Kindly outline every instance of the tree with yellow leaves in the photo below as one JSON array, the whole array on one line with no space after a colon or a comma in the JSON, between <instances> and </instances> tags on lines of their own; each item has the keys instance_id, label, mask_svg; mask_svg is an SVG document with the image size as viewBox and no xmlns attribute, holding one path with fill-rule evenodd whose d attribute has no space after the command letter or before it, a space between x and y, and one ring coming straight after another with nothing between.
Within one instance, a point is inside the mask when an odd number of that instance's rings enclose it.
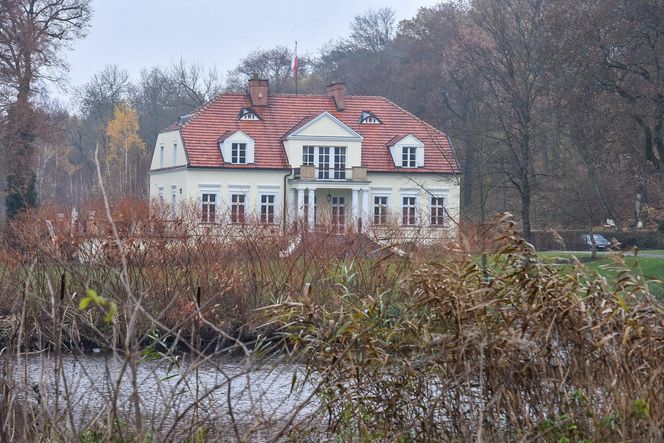
<instances>
[{"instance_id":1,"label":"tree with yellow leaves","mask_svg":"<svg viewBox=\"0 0 664 443\"><path fill-rule=\"evenodd\" d=\"M108 187L114 197L137 196L144 192L145 175L141 167L145 163L147 156L147 150L145 144L139 135L139 122L137 114L128 103L123 101L115 107L113 119L108 124L106 130L108 141L108 168L107 173L109 177L116 177L121 176L121 180L111 180Z\"/></svg>"}]
</instances>

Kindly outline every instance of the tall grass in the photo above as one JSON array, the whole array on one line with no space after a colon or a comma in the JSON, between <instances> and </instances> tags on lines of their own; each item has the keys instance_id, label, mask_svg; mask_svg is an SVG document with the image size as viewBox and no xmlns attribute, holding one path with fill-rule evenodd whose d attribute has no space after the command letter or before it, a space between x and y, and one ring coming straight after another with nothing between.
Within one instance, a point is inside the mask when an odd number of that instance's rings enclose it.
<instances>
[{"instance_id":1,"label":"tall grass","mask_svg":"<svg viewBox=\"0 0 664 443\"><path fill-rule=\"evenodd\" d=\"M623 268L614 282L607 282L581 267L563 272L539 262L507 217L484 229L481 240L464 238L459 244L488 245L497 261L481 268L462 247L442 242L423 244L394 225L377 236L339 232L328 225L306 235L294 226L265 225L251 219L242 225L200 224L194 207L176 217L138 202L122 202L111 207L91 206L75 221L47 208L8 225L0 247L0 362L2 440L87 441L320 440L382 440L577 441L597 435L602 439L656 439L661 434L663 329L662 309L652 301L647 284ZM101 349L101 376L76 356ZM91 405L83 401L92 395L102 398Z\"/></svg>"},{"instance_id":2,"label":"tall grass","mask_svg":"<svg viewBox=\"0 0 664 443\"><path fill-rule=\"evenodd\" d=\"M540 263L529 244L523 241L509 218L502 220L495 243L497 261L484 270L470 259L453 260L443 257L418 266L402 287L383 292L356 292L350 283L357 277L353 272L347 273L348 284L340 290L338 307L319 304L314 299L289 300L265 310L266 316L282 325L283 342L293 355L303 360L318 383L316 390L322 405L313 419L344 441L659 441L664 439L664 367L664 311L651 296L647 284L621 263L618 277L611 283L579 266L572 273Z\"/></svg>"},{"instance_id":3,"label":"tall grass","mask_svg":"<svg viewBox=\"0 0 664 443\"><path fill-rule=\"evenodd\" d=\"M338 230L323 226L316 233L304 234L293 227L263 224L251 219L241 225L199 224L196 208L184 208L175 220L171 214L139 202L120 202L112 207L90 205L79 217L63 216L54 208L28 213L8 226L0 243L0 357L5 368L0 378L3 389L1 403L3 439L92 439L106 441L121 435L121 440L167 440L207 438L227 433L236 439L250 440L272 428L297 427L296 412L305 404L295 401L287 415L266 414L256 405L238 417L233 414L237 394L250 393L253 379L255 395L267 386L254 380L260 356L270 356L269 342L275 338L273 329L257 327L262 319L258 308L271 305L283 297L300 298L305 286L312 289L319 302L335 305L343 269L351 264L358 274L354 289L370 293L394 287L412 270L412 261L391 251L397 240L383 234L380 244L354 233L338 236ZM93 350L109 354L112 360L104 361L104 380L94 380L98 373L84 374L85 385L103 391L102 407L81 415L82 405L73 400L70 357ZM153 360L165 362L169 384L156 411L142 389L145 379L162 374L164 367L148 365ZM223 374L222 380L204 389L196 382L199 372ZM227 404L213 409L205 402L228 391ZM228 370L219 354L234 356L242 371ZM35 365L42 369L37 379L29 373ZM39 356L38 366L30 355ZM183 400L182 389L190 394Z\"/></svg>"}]
</instances>

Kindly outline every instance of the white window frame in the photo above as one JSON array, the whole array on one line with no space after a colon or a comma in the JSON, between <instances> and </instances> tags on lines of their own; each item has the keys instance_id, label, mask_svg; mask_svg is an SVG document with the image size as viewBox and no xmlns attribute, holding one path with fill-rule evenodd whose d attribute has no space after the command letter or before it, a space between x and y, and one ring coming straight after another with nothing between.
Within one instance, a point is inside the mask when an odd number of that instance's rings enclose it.
<instances>
[{"instance_id":1,"label":"white window frame","mask_svg":"<svg viewBox=\"0 0 664 443\"><path fill-rule=\"evenodd\" d=\"M342 145L337 146L327 145L303 145L302 150L302 165L312 165L309 163L304 164L305 156L305 150L309 150L313 147L313 165L316 170L315 178L322 180L347 180L348 158L348 146ZM344 161L343 168L336 169L336 159L342 152ZM321 162L324 149L328 150L326 153L327 163L326 161L327 168L321 170ZM306 156L311 155L309 151Z\"/></svg>"},{"instance_id":2,"label":"white window frame","mask_svg":"<svg viewBox=\"0 0 664 443\"><path fill-rule=\"evenodd\" d=\"M239 119L239 120L244 121L259 121L260 119L256 114L251 111L247 110L246 110Z\"/></svg>"},{"instance_id":3,"label":"white window frame","mask_svg":"<svg viewBox=\"0 0 664 443\"><path fill-rule=\"evenodd\" d=\"M429 195L429 225L438 227L445 225L446 221L446 209L445 211L446 198L442 196L434 195ZM434 205L434 199L442 199L442 204L438 205ZM435 219L434 218L434 208L436 211ZM434 220L437 220L435 223Z\"/></svg>"},{"instance_id":4,"label":"white window frame","mask_svg":"<svg viewBox=\"0 0 664 443\"><path fill-rule=\"evenodd\" d=\"M229 136L219 145L224 162L230 164L251 164L255 163L255 141L242 131L237 131ZM246 152L245 163L232 163L232 147L234 143L242 143L246 144Z\"/></svg>"},{"instance_id":5,"label":"white window frame","mask_svg":"<svg viewBox=\"0 0 664 443\"><path fill-rule=\"evenodd\" d=\"M259 195L258 210L259 208L259 220L261 224L278 224L278 194L273 192L260 192ZM273 220L269 221L267 218L268 214L266 210L266 218L264 221L264 216L263 211L264 207L268 208L272 205L272 214ZM273 199L272 203L267 202L263 202L263 198L271 198Z\"/></svg>"},{"instance_id":6,"label":"white window frame","mask_svg":"<svg viewBox=\"0 0 664 443\"><path fill-rule=\"evenodd\" d=\"M363 111L361 114L360 124L381 124L382 122L372 113L368 111Z\"/></svg>"},{"instance_id":7,"label":"white window frame","mask_svg":"<svg viewBox=\"0 0 664 443\"><path fill-rule=\"evenodd\" d=\"M401 167L406 168L417 168L417 146L401 146L402 156Z\"/></svg>"},{"instance_id":8,"label":"white window frame","mask_svg":"<svg viewBox=\"0 0 664 443\"><path fill-rule=\"evenodd\" d=\"M250 213L249 196L250 186L240 185L229 185L228 190L228 222L231 224L239 224L239 225L247 223L249 221ZM244 222L233 222L233 195L244 195Z\"/></svg>"},{"instance_id":9,"label":"white window frame","mask_svg":"<svg viewBox=\"0 0 664 443\"><path fill-rule=\"evenodd\" d=\"M317 162L316 161L317 156L315 151L317 151L316 146L308 145L304 145L302 148L302 166L315 166Z\"/></svg>"},{"instance_id":10,"label":"white window frame","mask_svg":"<svg viewBox=\"0 0 664 443\"><path fill-rule=\"evenodd\" d=\"M447 225L448 221L448 191L444 189L431 189L428 191L429 207L428 221L431 226L438 227L442 227ZM442 213L443 221L439 224L432 223L433 212L433 208L432 201L433 198L443 198Z\"/></svg>"},{"instance_id":11,"label":"white window frame","mask_svg":"<svg viewBox=\"0 0 664 443\"><path fill-rule=\"evenodd\" d=\"M172 156L172 160L173 166L176 166L177 162L177 143L174 143L173 146Z\"/></svg>"},{"instance_id":12,"label":"white window frame","mask_svg":"<svg viewBox=\"0 0 664 443\"><path fill-rule=\"evenodd\" d=\"M274 224L280 223L281 210L280 212L281 204L280 198L281 192L281 187L273 185L258 185L258 205L257 203L258 211L258 217L261 221L262 201L262 195L274 195Z\"/></svg>"},{"instance_id":13,"label":"white window frame","mask_svg":"<svg viewBox=\"0 0 664 443\"><path fill-rule=\"evenodd\" d=\"M403 226L418 226L420 223L420 196L418 191L408 191L402 190L400 193L400 208L399 206L400 224ZM414 223L404 223L404 198L414 198Z\"/></svg>"},{"instance_id":14,"label":"white window frame","mask_svg":"<svg viewBox=\"0 0 664 443\"><path fill-rule=\"evenodd\" d=\"M410 134L390 146L390 150L395 166L399 168L410 169L425 167L424 158L425 148L423 143L413 135ZM403 152L405 147L409 148L416 147L415 166L403 166Z\"/></svg>"},{"instance_id":15,"label":"white window frame","mask_svg":"<svg viewBox=\"0 0 664 443\"><path fill-rule=\"evenodd\" d=\"M231 144L231 164L247 164L247 143L243 142L235 142Z\"/></svg>"},{"instance_id":16,"label":"white window frame","mask_svg":"<svg viewBox=\"0 0 664 443\"><path fill-rule=\"evenodd\" d=\"M161 169L165 168L164 167L164 152L165 148L164 145L161 145L160 148L159 167Z\"/></svg>"},{"instance_id":17,"label":"white window frame","mask_svg":"<svg viewBox=\"0 0 664 443\"><path fill-rule=\"evenodd\" d=\"M387 224L390 220L391 210L391 190L386 190L384 191L372 191L370 196L371 198L371 210L370 219L372 224L377 225L383 225ZM385 211L385 222L376 223L376 209L377 207L376 202L376 198L386 198Z\"/></svg>"},{"instance_id":18,"label":"white window frame","mask_svg":"<svg viewBox=\"0 0 664 443\"><path fill-rule=\"evenodd\" d=\"M350 216L348 209L348 198L344 195L333 195L330 202L331 220L332 227L336 230L341 229L345 229L348 225ZM343 224L339 223L339 212L336 216L337 219L335 224L335 220L334 210L335 206L337 208L343 208ZM343 205L338 203L340 199L343 199ZM338 202L335 204L335 200Z\"/></svg>"},{"instance_id":19,"label":"white window frame","mask_svg":"<svg viewBox=\"0 0 664 443\"><path fill-rule=\"evenodd\" d=\"M221 185L200 185L198 195L198 207L200 216L199 219L201 223L208 224L215 224L219 222L219 218L221 205ZM203 221L203 194L210 194L215 196L214 221Z\"/></svg>"}]
</instances>

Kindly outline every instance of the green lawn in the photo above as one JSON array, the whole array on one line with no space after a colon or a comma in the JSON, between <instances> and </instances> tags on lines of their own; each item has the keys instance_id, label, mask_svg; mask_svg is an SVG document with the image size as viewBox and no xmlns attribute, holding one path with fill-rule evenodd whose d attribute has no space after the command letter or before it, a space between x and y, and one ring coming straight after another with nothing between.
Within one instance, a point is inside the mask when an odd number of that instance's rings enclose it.
<instances>
[{"instance_id":1,"label":"green lawn","mask_svg":"<svg viewBox=\"0 0 664 443\"><path fill-rule=\"evenodd\" d=\"M618 253L608 252L598 253L598 257L594 260L590 260L591 255L590 252L576 253L557 251L549 251L545 252L540 252L539 256L543 258L546 262L555 263L557 258L569 258L574 255L589 268L598 272L602 275L608 277L615 275L615 271L611 268L615 267L615 259ZM636 257L632 254L625 254L624 259L627 265L643 276L648 279L664 280L664 251L643 251L644 255L640 253ZM662 255L663 258L646 256L647 254Z\"/></svg>"},{"instance_id":2,"label":"green lawn","mask_svg":"<svg viewBox=\"0 0 664 443\"><path fill-rule=\"evenodd\" d=\"M651 250L647 251L641 251L636 257L632 254L624 254L624 260L628 267L638 274L643 276L647 281L652 293L661 299L664 299L664 255L664 251L660 250ZM557 263L559 258L568 259L573 255L577 258L589 269L597 272L608 279L609 281L617 275L619 266L615 260L618 253L612 252L604 252L598 253L597 259L591 261L591 252L574 253L559 251L548 251L537 254L548 263ZM649 257L648 255L660 255L663 257Z\"/></svg>"}]
</instances>

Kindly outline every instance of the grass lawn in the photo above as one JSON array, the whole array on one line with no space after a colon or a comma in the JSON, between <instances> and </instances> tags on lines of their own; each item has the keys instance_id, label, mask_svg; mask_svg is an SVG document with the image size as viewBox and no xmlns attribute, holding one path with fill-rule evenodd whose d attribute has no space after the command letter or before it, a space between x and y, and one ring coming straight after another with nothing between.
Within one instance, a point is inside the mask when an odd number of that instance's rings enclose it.
<instances>
[{"instance_id":1,"label":"grass lawn","mask_svg":"<svg viewBox=\"0 0 664 443\"><path fill-rule=\"evenodd\" d=\"M548 251L537 254L548 262L555 263L556 259L561 258L567 258L574 256L584 263L588 268L597 271L602 275L608 277L614 276L617 273L611 268L615 267L615 263L614 259L617 253L611 252L600 252L596 260L590 260L591 254L587 252L574 253L561 251ZM661 258L657 257L643 256L640 254L636 257L631 254L625 254L624 257L626 264L647 279L664 280L664 250L661 254L654 251L642 251L647 254L663 255Z\"/></svg>"},{"instance_id":2,"label":"grass lawn","mask_svg":"<svg viewBox=\"0 0 664 443\"><path fill-rule=\"evenodd\" d=\"M649 280L649 286L653 294L659 298L664 300L664 265L664 251L658 250L642 251L645 256L641 256L641 251L636 257L628 253L624 256L625 263L638 274ZM618 272L615 260L617 253L613 252L600 252L595 260L590 260L591 252L582 252L576 253L561 251L548 251L537 254L548 263L555 263L558 258L569 258L573 255L580 260L589 269L597 272L608 279L609 281L616 276ZM649 257L648 254L655 255L660 255L663 257Z\"/></svg>"}]
</instances>

